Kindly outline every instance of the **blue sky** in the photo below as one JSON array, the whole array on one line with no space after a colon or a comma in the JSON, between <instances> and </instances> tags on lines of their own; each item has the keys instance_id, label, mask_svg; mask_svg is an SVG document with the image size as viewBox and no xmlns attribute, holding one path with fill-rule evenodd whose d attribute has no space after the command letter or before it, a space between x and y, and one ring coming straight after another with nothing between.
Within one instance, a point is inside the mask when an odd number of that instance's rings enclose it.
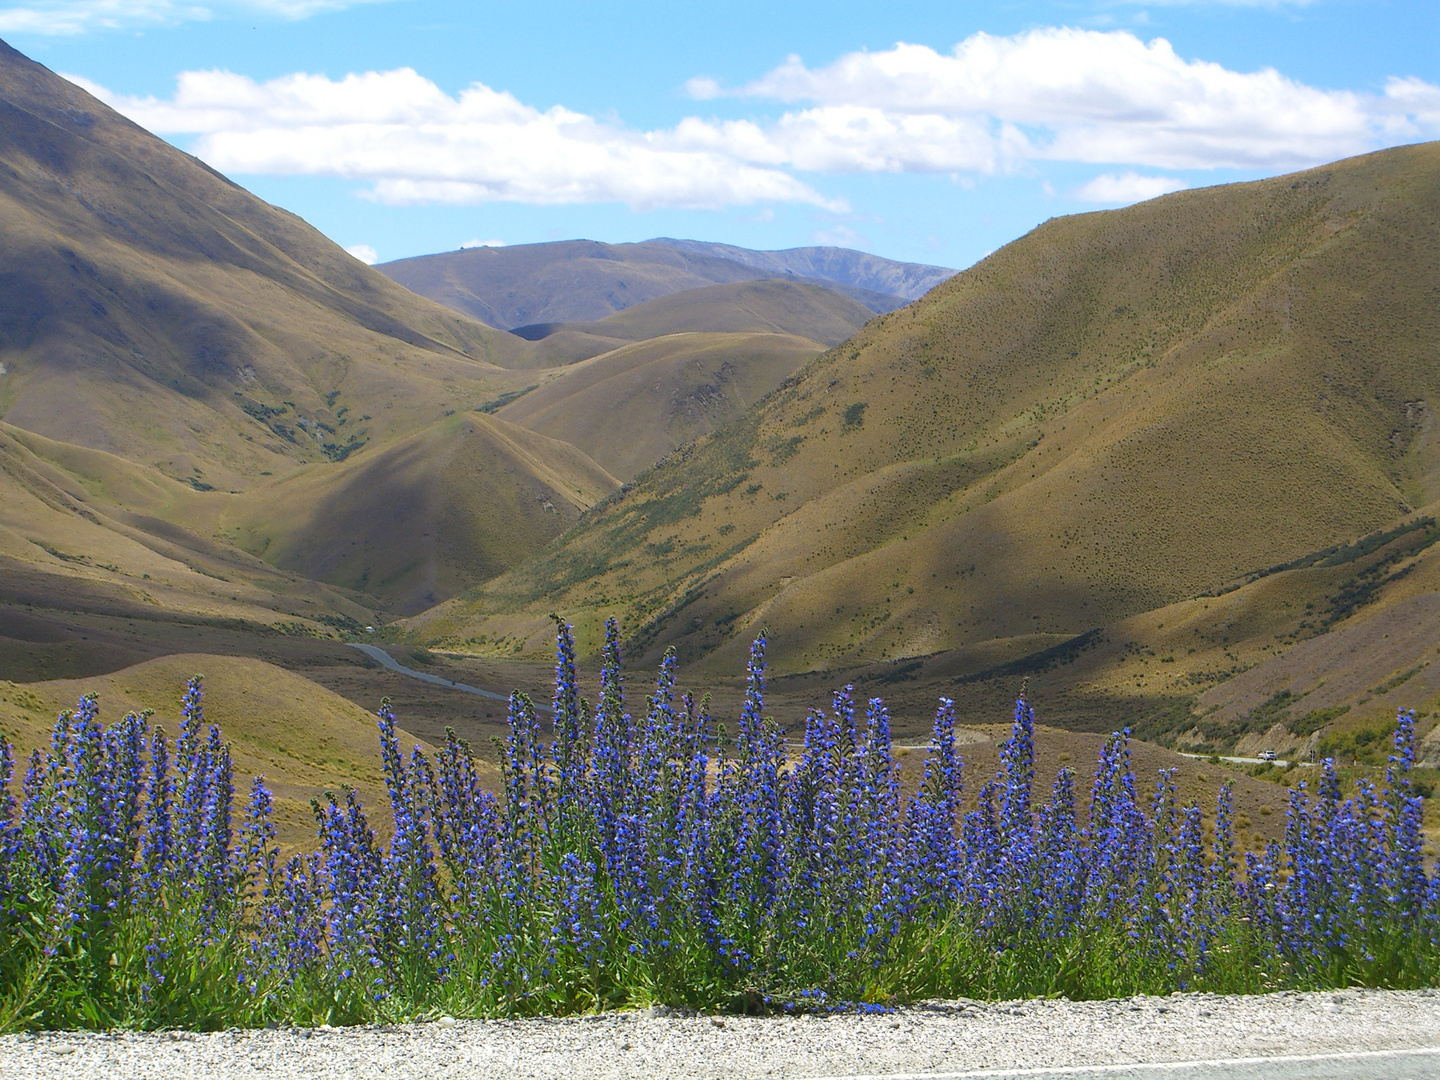
<instances>
[{"instance_id":1,"label":"blue sky","mask_svg":"<svg viewBox=\"0 0 1440 1080\"><path fill-rule=\"evenodd\" d=\"M391 259L479 242L523 243L578 236L620 243L665 234L768 248L833 242L903 259L963 267L1051 216L1106 208L1175 189L1261 177L1388 145L1440 137L1440 18L1434 2L1333 0L996 3L711 2L707 3L462 3L439 0L0 0L0 37L364 256Z\"/></svg>"}]
</instances>

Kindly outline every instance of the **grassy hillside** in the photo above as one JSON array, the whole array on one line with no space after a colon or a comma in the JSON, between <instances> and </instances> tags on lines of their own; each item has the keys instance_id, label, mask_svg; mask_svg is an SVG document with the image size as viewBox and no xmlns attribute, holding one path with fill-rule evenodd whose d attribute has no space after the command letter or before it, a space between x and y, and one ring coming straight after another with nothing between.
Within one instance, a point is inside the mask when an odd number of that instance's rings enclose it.
<instances>
[{"instance_id":1,"label":"grassy hillside","mask_svg":"<svg viewBox=\"0 0 1440 1080\"><path fill-rule=\"evenodd\" d=\"M525 344L407 292L351 257L294 216L270 206L102 105L81 90L0 43L0 361L0 416L12 425L155 465L183 481L231 490L308 461L335 458L438 419L446 409L480 404L519 381L502 367L525 354Z\"/></svg>"},{"instance_id":2,"label":"grassy hillside","mask_svg":"<svg viewBox=\"0 0 1440 1080\"><path fill-rule=\"evenodd\" d=\"M574 443L620 479L629 480L677 448L723 425L767 394L825 348L847 338L871 317L867 308L828 289L779 280L702 287L644 303L594 323L565 323L532 327L537 348L563 369L503 409L499 415L537 431Z\"/></svg>"},{"instance_id":3,"label":"grassy hillside","mask_svg":"<svg viewBox=\"0 0 1440 1080\"><path fill-rule=\"evenodd\" d=\"M542 433L568 440L622 480L630 480L669 453L729 421L779 385L824 349L822 345L808 338L775 333L683 333L628 344L566 368L558 376L503 408L498 415Z\"/></svg>"},{"instance_id":4,"label":"grassy hillside","mask_svg":"<svg viewBox=\"0 0 1440 1080\"><path fill-rule=\"evenodd\" d=\"M496 417L473 412L451 417L344 464L310 466L278 483L231 501L221 516L221 528L240 546L278 567L381 598L389 608L403 612L417 612L516 565L574 523L580 513L620 486L618 481L570 443L552 439Z\"/></svg>"},{"instance_id":5,"label":"grassy hillside","mask_svg":"<svg viewBox=\"0 0 1440 1080\"><path fill-rule=\"evenodd\" d=\"M173 740L180 724L180 699L189 676L204 674L206 722L219 724L235 758L237 790L248 793L249 777L262 774L275 797L281 843L313 845L315 829L308 801L348 785L356 788L368 808L388 805L381 769L375 715L298 675L259 660L203 654L176 654L97 677L18 683L0 681L0 730L26 757L31 749L48 744L51 726L60 710L73 709L82 694L97 693L103 723L113 722L128 713L154 709L153 721ZM416 742L408 733L400 738L406 749ZM481 763L481 769L491 778L494 767Z\"/></svg>"},{"instance_id":6,"label":"grassy hillside","mask_svg":"<svg viewBox=\"0 0 1440 1080\"><path fill-rule=\"evenodd\" d=\"M773 279L695 288L628 308L597 322L540 324L520 329L528 338L544 340L561 331L592 335L599 340L637 341L684 332L727 333L775 333L809 338L830 346L846 340L874 314L863 305L829 289L815 285Z\"/></svg>"},{"instance_id":7,"label":"grassy hillside","mask_svg":"<svg viewBox=\"0 0 1440 1080\"><path fill-rule=\"evenodd\" d=\"M165 612L174 617L244 621L255 626L303 626L316 633L325 630L317 615L366 620L370 612L350 595L276 568L213 537L211 521L219 503L233 496L199 492L156 471L104 452L53 440L0 423L0 599L65 610Z\"/></svg>"},{"instance_id":8,"label":"grassy hillside","mask_svg":"<svg viewBox=\"0 0 1440 1080\"><path fill-rule=\"evenodd\" d=\"M795 673L951 664L940 683L968 689L977 673L1017 682L1016 660L1049 654L1049 667L1087 648L1083 635L1110 628L1240 582L1249 574L1388 528L1434 497L1437 458L1430 419L1440 388L1433 343L1440 338L1440 229L1440 145L1396 149L1273 180L1181 193L1130 208L1052 220L901 311L876 319L737 421L662 464L530 564L415 621L417 634L453 642L529 633L540 649L546 610L570 611L590 636L604 615L616 614L648 656L667 643L719 670L735 668L751 633L768 625L780 670ZM1108 674L1088 687L1093 703L1162 705L1183 695L1140 692ZM1286 599L1277 593L1255 600L1273 623ZM1307 635L1303 604L1280 634ZM1259 649L1259 631L1236 631L1227 646L1243 637ZM1257 579L1252 596L1277 586ZM1340 566L1303 573L1355 573Z\"/></svg>"}]
</instances>

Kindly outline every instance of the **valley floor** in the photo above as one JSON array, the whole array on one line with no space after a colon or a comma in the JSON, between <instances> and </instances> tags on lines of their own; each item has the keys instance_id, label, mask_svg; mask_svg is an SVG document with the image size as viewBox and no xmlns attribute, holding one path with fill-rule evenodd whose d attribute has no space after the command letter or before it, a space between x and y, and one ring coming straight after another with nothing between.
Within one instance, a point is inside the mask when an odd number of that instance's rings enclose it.
<instances>
[{"instance_id":1,"label":"valley floor","mask_svg":"<svg viewBox=\"0 0 1440 1080\"><path fill-rule=\"evenodd\" d=\"M375 710L388 697L407 735L436 746L452 727L486 763L498 761L494 741L508 734L505 703L440 684L451 682L503 693L519 688L543 707L551 701L553 668L544 662L460 656L392 642L381 643L393 661L435 677L430 683L390 669L342 641L252 632L232 627L68 614L0 605L0 731L25 753L47 743L56 712L74 707L81 693L99 692L102 721L113 721L130 709L153 708L159 724L175 731L184 679L198 671L206 676L206 716L234 740L242 767L264 772L291 804L281 840L304 846L314 841L307 800L343 782L356 785L367 806L384 804L384 787L379 781ZM1242 849L1258 851L1283 835L1288 787L1138 740L1132 745L1137 775L1148 794L1160 770L1173 767L1183 803L1199 805L1210 821L1221 783L1234 780L1237 837ZM949 685L874 682L851 672L858 701L882 695L890 709L900 771L909 791L919 782L937 699ZM959 749L965 763L964 807L971 809L982 787L1000 768L997 744L1010 734L1010 707L1002 700L959 701ZM1037 773L1047 784L1063 766L1077 770L1083 802L1104 737L1100 732L1064 730L1044 698L1037 700ZM799 739L808 709L826 706L847 677L844 673L769 680L765 711ZM708 694L711 715L733 727L745 693L742 679L693 678L682 666L679 686L699 699ZM653 672L629 671L624 682L631 709L639 708L652 688ZM592 658L581 663L582 694L596 700L598 677ZM314 718L329 709L335 729L317 732ZM263 731L277 725L294 734L280 741ZM286 691L261 697L247 688L266 685ZM487 771L481 783L498 791L499 772Z\"/></svg>"},{"instance_id":2,"label":"valley floor","mask_svg":"<svg viewBox=\"0 0 1440 1080\"><path fill-rule=\"evenodd\" d=\"M1222 1077L1285 1080L1326 1077L1395 1078L1426 1077L1440 1061L1440 993L1426 990L1289 993L1250 997L1195 995L1101 1001L933 1002L872 1016L736 1017L684 1016L643 1011L561 1019L441 1022L403 1026L215 1033L51 1034L0 1037L0 1076L84 1080L95 1078L265 1077L536 1078L708 1077L909 1078L968 1076Z\"/></svg>"}]
</instances>

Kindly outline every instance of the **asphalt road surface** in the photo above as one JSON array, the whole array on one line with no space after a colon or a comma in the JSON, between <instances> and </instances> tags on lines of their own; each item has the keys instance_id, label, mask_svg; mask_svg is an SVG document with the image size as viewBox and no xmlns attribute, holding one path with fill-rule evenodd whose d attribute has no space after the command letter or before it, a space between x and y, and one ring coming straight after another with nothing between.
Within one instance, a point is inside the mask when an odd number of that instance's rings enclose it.
<instances>
[{"instance_id":1,"label":"asphalt road surface","mask_svg":"<svg viewBox=\"0 0 1440 1080\"><path fill-rule=\"evenodd\" d=\"M1226 1059L1032 1069L910 1073L866 1074L827 1078L823 1080L1434 1080L1440 1076L1440 1048L1258 1058Z\"/></svg>"},{"instance_id":2,"label":"asphalt road surface","mask_svg":"<svg viewBox=\"0 0 1440 1080\"><path fill-rule=\"evenodd\" d=\"M1264 759L1256 757L1244 757L1219 755L1219 761L1240 764L1269 764L1282 769L1287 767L1290 762L1286 759ZM1181 756L1201 760L1208 760L1212 755L1181 752ZM1314 767L1316 763L1296 761L1296 765L1303 768Z\"/></svg>"},{"instance_id":3,"label":"asphalt road surface","mask_svg":"<svg viewBox=\"0 0 1440 1080\"><path fill-rule=\"evenodd\" d=\"M399 663L385 650L378 646L360 643L348 643L378 662L387 669L424 682L489 699L508 703L509 695L479 688L408 667ZM534 706L537 713L548 714L553 711L550 707L536 702Z\"/></svg>"}]
</instances>

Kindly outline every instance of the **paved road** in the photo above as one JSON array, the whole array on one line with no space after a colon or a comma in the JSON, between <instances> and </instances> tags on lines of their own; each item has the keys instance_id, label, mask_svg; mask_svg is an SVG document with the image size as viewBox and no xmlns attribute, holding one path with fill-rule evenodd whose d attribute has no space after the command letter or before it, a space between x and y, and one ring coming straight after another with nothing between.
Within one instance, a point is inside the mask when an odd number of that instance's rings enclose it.
<instances>
[{"instance_id":1,"label":"paved road","mask_svg":"<svg viewBox=\"0 0 1440 1080\"><path fill-rule=\"evenodd\" d=\"M1349 1053L1230 1059L1215 1059L1158 1063L983 1071L858 1074L828 1077L821 1080L1432 1080L1440 1075L1440 1047L1414 1050L1391 1050Z\"/></svg>"},{"instance_id":2,"label":"paved road","mask_svg":"<svg viewBox=\"0 0 1440 1080\"><path fill-rule=\"evenodd\" d=\"M1276 759L1269 761L1254 757L1221 756L1220 761L1241 764L1271 764L1279 768L1286 768L1289 763L1287 759ZM1181 752L1181 756L1202 760L1208 760L1213 755ZM1295 762L1300 767L1315 767L1313 762Z\"/></svg>"},{"instance_id":3,"label":"paved road","mask_svg":"<svg viewBox=\"0 0 1440 1080\"><path fill-rule=\"evenodd\" d=\"M509 702L509 695L475 687L411 668L401 664L382 648L374 645L359 643L348 643L353 647L361 651L378 662L387 669L427 683L501 702ZM553 710L548 706L535 702L536 713L550 714Z\"/></svg>"}]
</instances>

